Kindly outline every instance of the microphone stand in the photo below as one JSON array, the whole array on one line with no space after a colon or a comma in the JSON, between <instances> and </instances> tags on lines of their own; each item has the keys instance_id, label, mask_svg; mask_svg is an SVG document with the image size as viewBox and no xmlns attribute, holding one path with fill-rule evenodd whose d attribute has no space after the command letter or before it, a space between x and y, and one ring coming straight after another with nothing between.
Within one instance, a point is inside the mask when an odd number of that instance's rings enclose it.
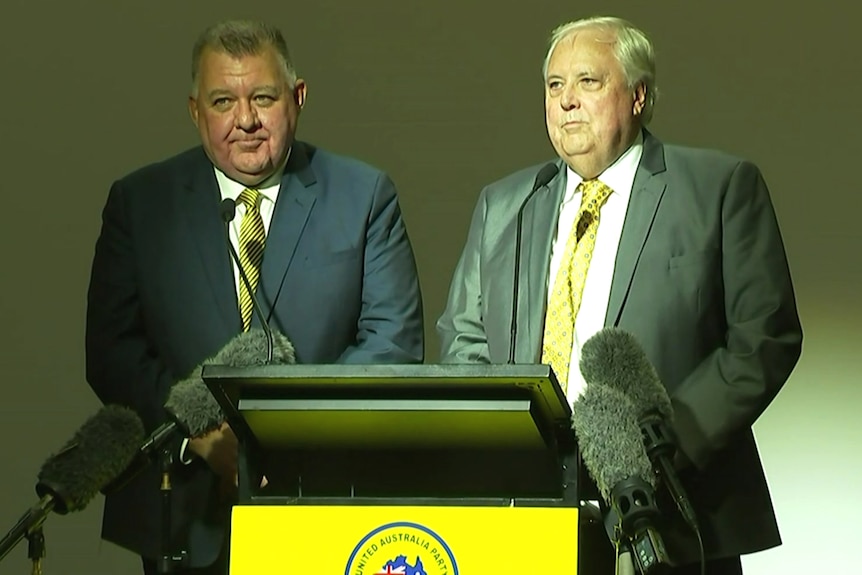
<instances>
[{"instance_id":1,"label":"microphone stand","mask_svg":"<svg viewBox=\"0 0 862 575\"><path fill-rule=\"evenodd\" d=\"M26 535L28 542L28 556L32 562L32 566L31 575L42 575L42 560L45 556L45 539L43 530L41 526L33 530Z\"/></svg>"},{"instance_id":2,"label":"microphone stand","mask_svg":"<svg viewBox=\"0 0 862 575\"><path fill-rule=\"evenodd\" d=\"M165 574L174 573L176 566L184 562L186 555L185 551L174 554L173 550L171 498L172 494L171 469L173 462L173 445L161 448L160 457L160 470L161 474L160 489L160 498L162 527L161 556L158 563L158 574Z\"/></svg>"},{"instance_id":3,"label":"microphone stand","mask_svg":"<svg viewBox=\"0 0 862 575\"><path fill-rule=\"evenodd\" d=\"M0 561L24 538L30 538L30 534L40 530L49 513L53 510L55 503L53 496L49 495L44 495L41 500L28 510L19 520L16 524L0 541Z\"/></svg>"}]
</instances>

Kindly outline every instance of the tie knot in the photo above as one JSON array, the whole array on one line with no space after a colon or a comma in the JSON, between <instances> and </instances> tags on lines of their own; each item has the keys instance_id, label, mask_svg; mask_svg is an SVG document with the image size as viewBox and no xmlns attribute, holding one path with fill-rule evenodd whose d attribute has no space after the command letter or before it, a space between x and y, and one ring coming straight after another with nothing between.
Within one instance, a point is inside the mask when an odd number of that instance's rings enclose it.
<instances>
[{"instance_id":1,"label":"tie knot","mask_svg":"<svg viewBox=\"0 0 862 575\"><path fill-rule=\"evenodd\" d=\"M260 202L262 197L259 191L255 189L246 188L238 195L237 201L245 205L247 209L259 209Z\"/></svg>"},{"instance_id":2,"label":"tie knot","mask_svg":"<svg viewBox=\"0 0 862 575\"><path fill-rule=\"evenodd\" d=\"M606 185L597 179L592 179L581 182L579 186L582 192L581 209L596 213L602 206L612 192L611 188Z\"/></svg>"}]
</instances>

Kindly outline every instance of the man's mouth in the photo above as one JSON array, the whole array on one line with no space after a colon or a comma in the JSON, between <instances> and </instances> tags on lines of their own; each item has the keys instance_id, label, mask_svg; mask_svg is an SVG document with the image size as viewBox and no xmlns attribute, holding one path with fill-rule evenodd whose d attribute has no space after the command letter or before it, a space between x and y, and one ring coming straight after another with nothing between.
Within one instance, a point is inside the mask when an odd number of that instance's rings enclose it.
<instances>
[{"instance_id":1,"label":"man's mouth","mask_svg":"<svg viewBox=\"0 0 862 575\"><path fill-rule=\"evenodd\" d=\"M264 141L260 139L255 139L251 140L238 140L234 141L234 145L238 147L243 150L253 150L259 147Z\"/></svg>"}]
</instances>

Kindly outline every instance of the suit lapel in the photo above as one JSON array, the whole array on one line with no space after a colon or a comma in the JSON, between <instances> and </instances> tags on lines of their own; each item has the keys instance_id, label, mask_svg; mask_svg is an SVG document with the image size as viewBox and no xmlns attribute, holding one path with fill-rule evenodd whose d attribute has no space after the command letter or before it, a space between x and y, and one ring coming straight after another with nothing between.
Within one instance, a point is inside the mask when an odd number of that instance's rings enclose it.
<instances>
[{"instance_id":1,"label":"suit lapel","mask_svg":"<svg viewBox=\"0 0 862 575\"><path fill-rule=\"evenodd\" d=\"M296 141L291 151L289 160L282 179L267 238L261 273L261 281L258 290L258 298L266 318L270 321L286 275L294 256L299 240L316 199L315 188L317 181L310 164L308 149L304 143Z\"/></svg>"},{"instance_id":2,"label":"suit lapel","mask_svg":"<svg viewBox=\"0 0 862 575\"><path fill-rule=\"evenodd\" d=\"M202 153L201 159L190 171L185 187L184 193L180 195L180 211L184 214L206 276L206 283L212 291L216 306L228 331L237 332L241 326L230 258L228 251L224 226L219 213L219 201L220 195L212 166Z\"/></svg>"},{"instance_id":3,"label":"suit lapel","mask_svg":"<svg viewBox=\"0 0 862 575\"><path fill-rule=\"evenodd\" d=\"M526 280L521 283L522 288L519 297L518 325L526 328L518 332L517 350L516 357L522 362L532 363L539 361L544 322L544 313L547 296L548 274L552 245L559 217L559 212L566 186L566 164L561 160L557 162L559 172L548 185L548 189L538 191L525 211L522 242L524 246L522 264L526 269Z\"/></svg>"},{"instance_id":4,"label":"suit lapel","mask_svg":"<svg viewBox=\"0 0 862 575\"><path fill-rule=\"evenodd\" d=\"M660 141L644 129L644 146L641 161L637 170L618 248L605 323L606 326L613 326L617 324L631 285L632 280L643 248L651 230L657 210L666 188L664 175L665 170L664 149Z\"/></svg>"}]
</instances>

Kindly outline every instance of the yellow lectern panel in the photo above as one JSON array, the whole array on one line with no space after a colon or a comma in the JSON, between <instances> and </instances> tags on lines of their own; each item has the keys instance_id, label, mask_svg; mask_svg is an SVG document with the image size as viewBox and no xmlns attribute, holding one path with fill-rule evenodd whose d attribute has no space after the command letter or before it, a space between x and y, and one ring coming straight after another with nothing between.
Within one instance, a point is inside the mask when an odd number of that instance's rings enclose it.
<instances>
[{"instance_id":1,"label":"yellow lectern panel","mask_svg":"<svg viewBox=\"0 0 862 575\"><path fill-rule=\"evenodd\" d=\"M381 506L261 506L234 506L232 521L230 575L299 575L322 573L328 575L497 575L542 573L577 574L578 508Z\"/></svg>"}]
</instances>

